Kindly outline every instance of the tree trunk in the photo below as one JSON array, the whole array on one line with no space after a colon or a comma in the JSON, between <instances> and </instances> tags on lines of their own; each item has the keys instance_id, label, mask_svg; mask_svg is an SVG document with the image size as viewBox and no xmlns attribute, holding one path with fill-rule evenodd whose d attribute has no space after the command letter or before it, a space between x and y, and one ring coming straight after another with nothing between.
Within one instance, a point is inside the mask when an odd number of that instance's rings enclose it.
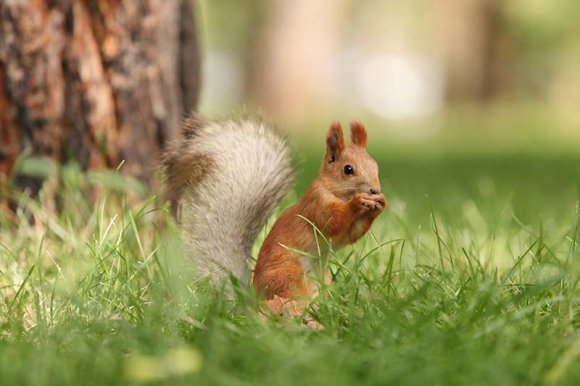
<instances>
[{"instance_id":1,"label":"tree trunk","mask_svg":"<svg viewBox=\"0 0 580 386\"><path fill-rule=\"evenodd\" d=\"M200 71L199 53L195 30L192 0L0 0L0 180L11 174L15 158L23 152L61 162L76 161L85 169L116 167L124 160L123 172L151 183L157 157L164 143L176 134L180 119L197 105ZM39 188L40 181L27 182L33 192Z\"/></svg>"}]
</instances>

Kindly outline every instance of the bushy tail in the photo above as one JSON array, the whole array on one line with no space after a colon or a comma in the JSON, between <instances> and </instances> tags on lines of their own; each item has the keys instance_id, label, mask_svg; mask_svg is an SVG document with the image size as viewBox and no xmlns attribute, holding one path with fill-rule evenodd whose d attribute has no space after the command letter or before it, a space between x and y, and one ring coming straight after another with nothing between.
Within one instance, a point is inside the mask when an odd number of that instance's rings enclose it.
<instances>
[{"instance_id":1,"label":"bushy tail","mask_svg":"<svg viewBox=\"0 0 580 386\"><path fill-rule=\"evenodd\" d=\"M195 259L196 267L200 274L207 274L221 279L231 273L243 282L249 282L248 264L254 240L274 208L288 191L293 181L290 152L283 139L264 123L253 119L214 121L204 121L193 115L183 124L183 138L169 146L163 160L170 196L180 203L180 215L187 252Z\"/></svg>"}]
</instances>

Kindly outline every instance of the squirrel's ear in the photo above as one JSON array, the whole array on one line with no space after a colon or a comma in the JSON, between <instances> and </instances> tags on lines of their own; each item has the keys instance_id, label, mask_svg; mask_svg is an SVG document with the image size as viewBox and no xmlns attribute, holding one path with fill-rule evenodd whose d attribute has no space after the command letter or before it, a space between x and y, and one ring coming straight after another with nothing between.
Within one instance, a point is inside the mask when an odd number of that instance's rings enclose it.
<instances>
[{"instance_id":1,"label":"squirrel's ear","mask_svg":"<svg viewBox=\"0 0 580 386\"><path fill-rule=\"evenodd\" d=\"M363 147L366 147L367 139L367 135L366 131L364 127L360 122L354 121L350 123L351 135L351 140L353 144Z\"/></svg>"},{"instance_id":2,"label":"squirrel's ear","mask_svg":"<svg viewBox=\"0 0 580 386\"><path fill-rule=\"evenodd\" d=\"M343 132L340 123L335 121L331 125L326 138L326 142L327 148L325 158L328 163L331 163L337 160L344 149L344 141Z\"/></svg>"}]
</instances>

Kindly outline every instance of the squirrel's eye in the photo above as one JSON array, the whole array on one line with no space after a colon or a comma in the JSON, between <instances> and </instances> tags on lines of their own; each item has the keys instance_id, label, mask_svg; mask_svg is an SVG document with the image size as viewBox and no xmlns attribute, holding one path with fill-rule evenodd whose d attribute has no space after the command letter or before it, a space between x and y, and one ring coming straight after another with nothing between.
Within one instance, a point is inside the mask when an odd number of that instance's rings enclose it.
<instances>
[{"instance_id":1,"label":"squirrel's eye","mask_svg":"<svg viewBox=\"0 0 580 386\"><path fill-rule=\"evenodd\" d=\"M349 166L348 164L344 166L344 173L347 175L353 175L354 173L354 169L350 164Z\"/></svg>"}]
</instances>

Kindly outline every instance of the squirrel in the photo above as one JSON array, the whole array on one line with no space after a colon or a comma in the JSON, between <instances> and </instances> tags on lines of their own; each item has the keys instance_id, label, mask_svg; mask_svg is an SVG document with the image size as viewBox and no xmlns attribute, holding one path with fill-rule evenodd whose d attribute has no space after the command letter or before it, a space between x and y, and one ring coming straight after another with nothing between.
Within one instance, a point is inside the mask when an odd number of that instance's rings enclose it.
<instances>
[{"instance_id":1,"label":"squirrel","mask_svg":"<svg viewBox=\"0 0 580 386\"><path fill-rule=\"evenodd\" d=\"M228 119L220 121L205 120L194 114L182 124L182 138L169 144L162 159L170 199L179 209L187 252L195 258L197 273L223 279L231 274L241 282L250 284L250 272L251 250L257 235L273 211L292 186L294 176L289 148L286 143L271 127L257 119ZM306 274L318 266L308 257L320 253L313 223L335 249L353 243L367 232L376 218L384 209L387 202L381 191L377 163L366 151L367 134L363 125L357 122L350 123L351 143L346 146L341 125L334 121L326 134L326 150L318 177L313 181L300 201L283 211L273 226L261 247L254 270L253 284L258 295L269 303L271 309L279 311L285 308L285 302L305 302L316 295L316 287ZM298 303L292 303L292 309L302 309Z\"/></svg>"}]
</instances>

